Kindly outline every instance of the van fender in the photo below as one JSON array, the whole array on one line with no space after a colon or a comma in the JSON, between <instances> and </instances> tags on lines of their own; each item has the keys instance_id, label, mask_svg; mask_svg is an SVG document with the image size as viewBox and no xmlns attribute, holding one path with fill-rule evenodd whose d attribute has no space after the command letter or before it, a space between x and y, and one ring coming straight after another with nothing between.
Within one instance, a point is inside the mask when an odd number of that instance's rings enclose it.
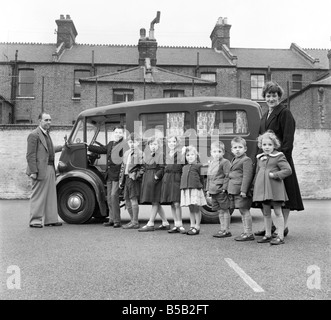
<instances>
[{"instance_id":1,"label":"van fender","mask_svg":"<svg viewBox=\"0 0 331 320\"><path fill-rule=\"evenodd\" d=\"M107 216L106 196L106 190L103 182L97 174L90 170L86 169L81 169L79 170L73 170L57 177L56 180L56 187L57 189L63 184L67 181L76 181L74 180L85 182L89 184L93 189L95 193L96 199L99 206L101 216Z\"/></svg>"}]
</instances>

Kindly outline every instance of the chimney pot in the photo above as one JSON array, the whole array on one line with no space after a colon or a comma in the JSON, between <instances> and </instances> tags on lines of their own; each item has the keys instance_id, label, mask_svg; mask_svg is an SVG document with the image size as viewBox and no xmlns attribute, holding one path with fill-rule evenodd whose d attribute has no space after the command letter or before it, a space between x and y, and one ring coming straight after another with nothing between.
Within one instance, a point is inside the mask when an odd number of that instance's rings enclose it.
<instances>
[{"instance_id":1,"label":"chimney pot","mask_svg":"<svg viewBox=\"0 0 331 320\"><path fill-rule=\"evenodd\" d=\"M65 19L64 15L61 14L60 17L60 19Z\"/></svg>"},{"instance_id":2,"label":"chimney pot","mask_svg":"<svg viewBox=\"0 0 331 320\"><path fill-rule=\"evenodd\" d=\"M146 37L146 29L142 28L140 30L140 39L145 39Z\"/></svg>"},{"instance_id":3,"label":"chimney pot","mask_svg":"<svg viewBox=\"0 0 331 320\"><path fill-rule=\"evenodd\" d=\"M71 20L70 15L67 14L66 17L67 20Z\"/></svg>"}]
</instances>

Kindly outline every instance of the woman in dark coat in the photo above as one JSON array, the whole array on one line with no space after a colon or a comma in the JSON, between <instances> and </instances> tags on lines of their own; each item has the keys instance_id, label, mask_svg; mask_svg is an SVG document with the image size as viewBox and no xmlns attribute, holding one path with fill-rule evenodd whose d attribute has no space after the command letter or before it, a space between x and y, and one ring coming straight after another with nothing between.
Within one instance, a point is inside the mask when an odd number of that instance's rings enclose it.
<instances>
[{"instance_id":1,"label":"woman in dark coat","mask_svg":"<svg viewBox=\"0 0 331 320\"><path fill-rule=\"evenodd\" d=\"M283 208L283 212L285 225L284 236L288 233L287 223L290 211L296 210L301 212L304 208L292 156L295 128L295 121L291 112L288 108L281 104L280 100L283 94L283 89L275 82L269 82L265 84L262 94L268 106L269 110L261 118L259 134L262 134L268 130L272 130L280 141L281 146L278 150L284 154L292 169L292 175L284 179L285 187L289 200L285 202L285 207ZM260 235L264 235L263 230Z\"/></svg>"}]
</instances>

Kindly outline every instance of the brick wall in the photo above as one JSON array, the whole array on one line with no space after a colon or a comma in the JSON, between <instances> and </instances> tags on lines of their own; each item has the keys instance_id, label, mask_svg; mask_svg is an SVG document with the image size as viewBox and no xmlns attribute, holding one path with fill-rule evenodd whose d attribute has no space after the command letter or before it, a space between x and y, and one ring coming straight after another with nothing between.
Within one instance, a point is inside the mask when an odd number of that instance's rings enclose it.
<instances>
[{"instance_id":1,"label":"brick wall","mask_svg":"<svg viewBox=\"0 0 331 320\"><path fill-rule=\"evenodd\" d=\"M17 125L13 126L0 126L0 157L1 161L0 172L0 199L24 199L29 197L30 193L30 181L25 173L26 167L27 135L37 126L21 126ZM51 135L54 145L63 145L64 141L63 137L71 132L71 127L53 127ZM55 159L57 164L60 154L58 152Z\"/></svg>"},{"instance_id":2,"label":"brick wall","mask_svg":"<svg viewBox=\"0 0 331 320\"><path fill-rule=\"evenodd\" d=\"M293 156L302 195L306 199L331 199L331 176L327 173L331 173L331 164L329 160L331 156L330 142L331 134L331 130L324 130L298 129L296 132ZM0 172L0 199L24 199L29 197L30 193L29 178L25 175L26 165L26 157L27 136L36 126L0 126L0 157L1 161ZM53 127L51 134L54 144L64 144L63 138L65 134L70 134L71 127ZM56 163L57 163L60 153L56 154Z\"/></svg>"}]
</instances>

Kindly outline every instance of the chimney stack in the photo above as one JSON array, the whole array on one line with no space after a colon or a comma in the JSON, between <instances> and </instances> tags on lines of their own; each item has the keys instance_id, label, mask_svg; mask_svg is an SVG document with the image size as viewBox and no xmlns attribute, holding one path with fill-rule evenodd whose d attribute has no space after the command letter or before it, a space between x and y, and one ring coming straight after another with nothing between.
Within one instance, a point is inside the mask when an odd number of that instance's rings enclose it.
<instances>
[{"instance_id":1,"label":"chimney stack","mask_svg":"<svg viewBox=\"0 0 331 320\"><path fill-rule=\"evenodd\" d=\"M57 47L59 47L63 42L65 47L66 48L71 48L74 43L75 45L75 39L78 33L72 20L71 19L70 15L66 15L66 17L63 16L65 15L60 15L60 19L56 20L56 23L58 27L57 32Z\"/></svg>"},{"instance_id":2,"label":"chimney stack","mask_svg":"<svg viewBox=\"0 0 331 320\"><path fill-rule=\"evenodd\" d=\"M217 22L210 36L210 38L212 41L212 48L219 50L221 50L223 44L230 48L230 31L231 25L228 24L228 19L225 17L220 17Z\"/></svg>"},{"instance_id":3,"label":"chimney stack","mask_svg":"<svg viewBox=\"0 0 331 320\"><path fill-rule=\"evenodd\" d=\"M138 43L139 59L139 65L144 67L146 58L149 58L151 67L152 66L156 66L156 61L157 61L156 57L157 45L156 39L154 37L154 24L155 24L160 22L160 11L158 11L157 14L156 18L151 22L149 33L149 37L146 37L146 31L144 28L140 29L140 38Z\"/></svg>"}]
</instances>

